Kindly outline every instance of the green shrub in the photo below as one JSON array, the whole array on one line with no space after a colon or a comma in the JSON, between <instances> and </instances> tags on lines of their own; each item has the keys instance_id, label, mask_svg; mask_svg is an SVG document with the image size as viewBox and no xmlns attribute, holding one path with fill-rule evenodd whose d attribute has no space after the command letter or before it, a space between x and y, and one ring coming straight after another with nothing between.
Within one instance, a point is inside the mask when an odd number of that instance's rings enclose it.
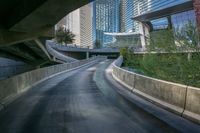
<instances>
[{"instance_id":1,"label":"green shrub","mask_svg":"<svg viewBox=\"0 0 200 133\"><path fill-rule=\"evenodd\" d=\"M152 77L169 81L188 85L193 86L200 87L200 61L200 57L198 53L193 53L192 58L192 60L187 60L187 53L181 54L176 53L170 54L164 53L166 54L146 54L142 55L142 54L139 55L129 52L126 55L124 62L124 66L132 68L137 70L138 73L146 75Z\"/></svg>"}]
</instances>

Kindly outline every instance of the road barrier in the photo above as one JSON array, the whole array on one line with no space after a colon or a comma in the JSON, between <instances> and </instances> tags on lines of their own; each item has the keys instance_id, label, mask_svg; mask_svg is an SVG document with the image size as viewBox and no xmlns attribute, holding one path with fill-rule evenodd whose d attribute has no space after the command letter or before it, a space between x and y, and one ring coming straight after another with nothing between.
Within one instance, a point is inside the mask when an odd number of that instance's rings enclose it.
<instances>
[{"instance_id":1,"label":"road barrier","mask_svg":"<svg viewBox=\"0 0 200 133\"><path fill-rule=\"evenodd\" d=\"M2 106L3 106L5 102L10 101L7 99L9 99L16 96L17 95L22 93L20 92L23 92L27 90L31 87L53 76L69 71L82 67L86 65L93 64L99 61L106 59L106 57L98 56L87 59L70 63L61 64L48 67L42 68L28 72L18 75L12 77L7 79L3 80L0 81L0 106ZM1 108L3 107L0 107Z\"/></svg>"},{"instance_id":2,"label":"road barrier","mask_svg":"<svg viewBox=\"0 0 200 133\"><path fill-rule=\"evenodd\" d=\"M189 119L196 122L200 124L200 88L196 88L180 84L178 84L157 79L149 77L132 72L126 70L121 68L120 67L123 62L123 58L121 55L118 59L113 62L112 67L112 74L115 80L116 80L125 86L132 92L143 97L144 98L169 110L179 115Z\"/></svg>"}]
</instances>

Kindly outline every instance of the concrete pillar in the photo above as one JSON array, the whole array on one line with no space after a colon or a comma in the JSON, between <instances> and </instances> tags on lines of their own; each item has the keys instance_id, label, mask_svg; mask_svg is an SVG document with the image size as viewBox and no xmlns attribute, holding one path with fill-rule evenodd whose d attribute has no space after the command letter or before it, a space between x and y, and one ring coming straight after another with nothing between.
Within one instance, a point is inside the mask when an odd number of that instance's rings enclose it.
<instances>
[{"instance_id":1,"label":"concrete pillar","mask_svg":"<svg viewBox=\"0 0 200 133\"><path fill-rule=\"evenodd\" d=\"M146 50L146 45L148 45L148 44L147 38L149 38L149 29L147 25L142 23L143 22L139 22L139 32L141 35L140 36L142 48L144 50Z\"/></svg>"},{"instance_id":2,"label":"concrete pillar","mask_svg":"<svg viewBox=\"0 0 200 133\"><path fill-rule=\"evenodd\" d=\"M86 59L89 59L89 52L86 52Z\"/></svg>"},{"instance_id":3,"label":"concrete pillar","mask_svg":"<svg viewBox=\"0 0 200 133\"><path fill-rule=\"evenodd\" d=\"M196 14L196 17L198 28L200 28L200 0L193 0L194 9Z\"/></svg>"},{"instance_id":4,"label":"concrete pillar","mask_svg":"<svg viewBox=\"0 0 200 133\"><path fill-rule=\"evenodd\" d=\"M53 61L56 61L56 59L53 55Z\"/></svg>"},{"instance_id":5,"label":"concrete pillar","mask_svg":"<svg viewBox=\"0 0 200 133\"><path fill-rule=\"evenodd\" d=\"M41 49L47 56L51 61L51 57L46 49L46 48L39 39L36 39L34 40L35 42Z\"/></svg>"},{"instance_id":6,"label":"concrete pillar","mask_svg":"<svg viewBox=\"0 0 200 133\"><path fill-rule=\"evenodd\" d=\"M187 57L188 61L191 61L192 53L189 52Z\"/></svg>"},{"instance_id":7,"label":"concrete pillar","mask_svg":"<svg viewBox=\"0 0 200 133\"><path fill-rule=\"evenodd\" d=\"M143 50L145 47L146 43L145 42L144 31L142 22L139 22L139 33L141 34L140 37L142 48Z\"/></svg>"},{"instance_id":8,"label":"concrete pillar","mask_svg":"<svg viewBox=\"0 0 200 133\"><path fill-rule=\"evenodd\" d=\"M171 16L168 16L167 18L169 25L169 27L167 28L172 29L173 25L172 27L172 23Z\"/></svg>"}]
</instances>

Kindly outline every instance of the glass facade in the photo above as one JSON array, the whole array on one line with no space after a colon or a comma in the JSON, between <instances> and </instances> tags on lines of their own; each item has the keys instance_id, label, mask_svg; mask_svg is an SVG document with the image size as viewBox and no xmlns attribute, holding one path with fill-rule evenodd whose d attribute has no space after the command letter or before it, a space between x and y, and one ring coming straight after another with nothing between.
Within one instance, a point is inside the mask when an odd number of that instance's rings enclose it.
<instances>
[{"instance_id":1,"label":"glass facade","mask_svg":"<svg viewBox=\"0 0 200 133\"><path fill-rule=\"evenodd\" d=\"M120 32L132 32L133 30L133 20L131 19L133 15L133 0L121 0L120 3Z\"/></svg>"},{"instance_id":2,"label":"glass facade","mask_svg":"<svg viewBox=\"0 0 200 133\"><path fill-rule=\"evenodd\" d=\"M169 25L168 19L166 18L159 18L161 19L152 20L151 23L153 27L153 31L154 30L167 29Z\"/></svg>"},{"instance_id":3,"label":"glass facade","mask_svg":"<svg viewBox=\"0 0 200 133\"><path fill-rule=\"evenodd\" d=\"M171 18L174 30L175 29L180 28L187 24L187 23L192 22L195 26L196 22L196 19L194 10L189 10L191 11L187 11L185 12L172 15Z\"/></svg>"},{"instance_id":4,"label":"glass facade","mask_svg":"<svg viewBox=\"0 0 200 133\"><path fill-rule=\"evenodd\" d=\"M95 40L99 41L101 46L103 46L105 44L113 41L113 38L109 36L104 35L104 32L119 32L119 4L119 0L96 0L94 3L94 12L95 16L93 20L94 22L94 26L96 27Z\"/></svg>"},{"instance_id":5,"label":"glass facade","mask_svg":"<svg viewBox=\"0 0 200 133\"><path fill-rule=\"evenodd\" d=\"M134 0L134 16L138 16L139 15L144 14L155 11L163 9L169 7L184 3L188 1L192 1L190 0Z\"/></svg>"},{"instance_id":6,"label":"glass facade","mask_svg":"<svg viewBox=\"0 0 200 133\"><path fill-rule=\"evenodd\" d=\"M172 15L171 17L173 28L174 33L175 43L177 46L181 46L182 43L181 43L180 39L182 39L183 35L186 40L187 38L187 42L192 43L190 44L194 44L193 39L194 39L196 35L194 34L196 34L193 28L194 27L195 29L196 25L196 20L195 11L193 10L189 10L191 11L188 11ZM188 32L186 33L185 31L187 30ZM191 32L192 30L192 34ZM180 36L181 34L181 38Z\"/></svg>"},{"instance_id":7,"label":"glass facade","mask_svg":"<svg viewBox=\"0 0 200 133\"><path fill-rule=\"evenodd\" d=\"M140 32L143 31L147 27L150 29L150 32L157 30L158 30L172 29L174 36L176 45L178 41L176 40L177 32L181 33L181 30L188 28L188 24L192 24L194 28L196 25L196 18L195 11L193 10L186 10L186 11L176 14L166 16L162 18L159 18L159 15L155 20L155 17L149 18L147 19L145 24L149 24L146 27L143 22L140 22L134 21L134 28L136 32L138 31L143 35L146 37L149 37L148 34L146 36L145 32ZM164 9L177 5L192 1L193 0L133 0L133 8L134 6L133 15L134 13L133 17L142 16L140 15L148 14L146 15L147 17L149 12L150 13ZM145 45L147 45L147 42L145 42ZM173 11L170 12L173 13Z\"/></svg>"},{"instance_id":8,"label":"glass facade","mask_svg":"<svg viewBox=\"0 0 200 133\"><path fill-rule=\"evenodd\" d=\"M184 3L189 1L193 1L191 0L134 0L133 3L134 10L133 11L134 17L137 16L144 14L148 14L148 13L156 11L167 8L173 6ZM165 26L161 24L162 22L164 20L161 20L161 22L153 22L153 25L155 29L157 29L162 28L158 26L160 25ZM137 31L138 31L139 27L138 26L138 22L134 21L134 30Z\"/></svg>"}]
</instances>

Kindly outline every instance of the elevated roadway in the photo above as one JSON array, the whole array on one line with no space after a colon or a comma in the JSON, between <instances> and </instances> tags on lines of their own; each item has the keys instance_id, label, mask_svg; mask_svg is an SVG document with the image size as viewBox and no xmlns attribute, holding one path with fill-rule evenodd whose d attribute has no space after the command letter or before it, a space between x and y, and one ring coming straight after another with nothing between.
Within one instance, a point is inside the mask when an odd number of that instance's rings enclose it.
<instances>
[{"instance_id":1,"label":"elevated roadway","mask_svg":"<svg viewBox=\"0 0 200 133\"><path fill-rule=\"evenodd\" d=\"M198 133L200 130L200 126L157 107L128 92L125 88L113 81L109 73L109 69L107 69L107 73L105 75L105 69L113 62L108 60L92 66L86 66L79 69L58 75L39 84L28 91L7 106L4 110L0 111L0 131L3 133L69 133L144 133L176 133L180 132L191 133Z\"/></svg>"}]
</instances>

